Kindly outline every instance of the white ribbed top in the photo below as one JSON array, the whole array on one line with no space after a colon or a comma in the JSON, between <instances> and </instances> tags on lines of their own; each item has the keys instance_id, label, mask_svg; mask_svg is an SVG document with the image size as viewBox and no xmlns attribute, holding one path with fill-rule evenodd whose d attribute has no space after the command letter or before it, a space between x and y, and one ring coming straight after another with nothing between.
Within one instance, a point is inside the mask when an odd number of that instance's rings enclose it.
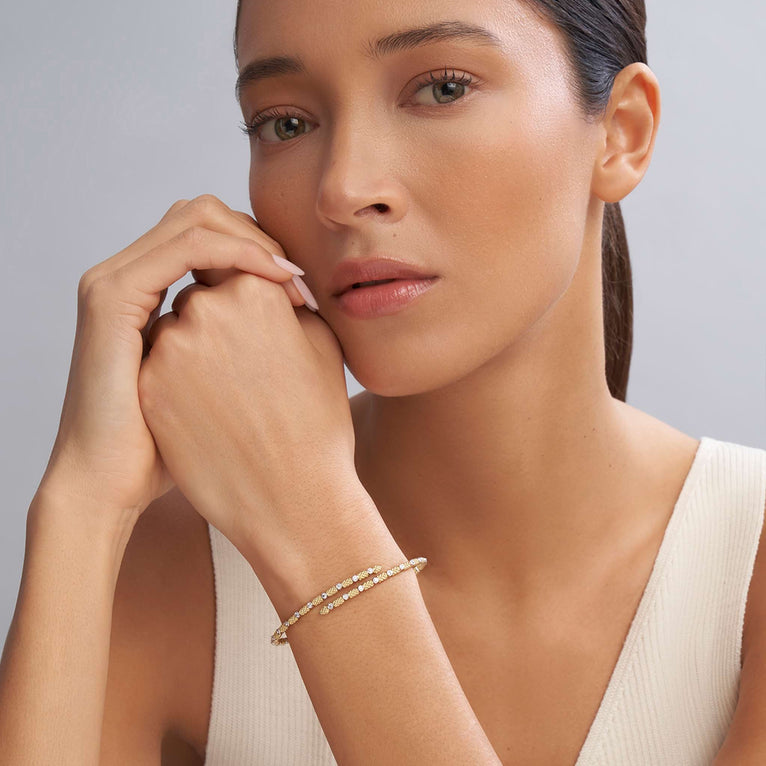
<instances>
[{"instance_id":1,"label":"white ribbed top","mask_svg":"<svg viewBox=\"0 0 766 766\"><path fill-rule=\"evenodd\" d=\"M612 674L575 766L701 766L710 764L724 739L736 707L740 677L742 632L747 595L763 523L766 500L766 450L703 437L670 518L650 576ZM205 766L337 766L289 646L272 646L269 639L281 620L247 560L218 529L208 523L214 565L216 601L216 644L214 680Z\"/></svg>"}]
</instances>

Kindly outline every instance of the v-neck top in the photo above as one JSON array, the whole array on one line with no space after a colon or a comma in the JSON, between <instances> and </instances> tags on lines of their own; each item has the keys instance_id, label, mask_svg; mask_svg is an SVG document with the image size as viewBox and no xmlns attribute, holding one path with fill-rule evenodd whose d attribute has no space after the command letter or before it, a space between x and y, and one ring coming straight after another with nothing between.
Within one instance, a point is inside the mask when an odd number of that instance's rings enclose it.
<instances>
[{"instance_id":1,"label":"v-neck top","mask_svg":"<svg viewBox=\"0 0 766 766\"><path fill-rule=\"evenodd\" d=\"M601 702L574 766L707 766L712 762L728 731L738 699L745 605L763 523L766 500L766 450L703 436L668 522L654 564ZM216 604L216 641L212 698L205 766L337 766L288 643L275 648L269 639L281 620L247 560L215 526L208 524L214 569Z\"/></svg>"}]
</instances>

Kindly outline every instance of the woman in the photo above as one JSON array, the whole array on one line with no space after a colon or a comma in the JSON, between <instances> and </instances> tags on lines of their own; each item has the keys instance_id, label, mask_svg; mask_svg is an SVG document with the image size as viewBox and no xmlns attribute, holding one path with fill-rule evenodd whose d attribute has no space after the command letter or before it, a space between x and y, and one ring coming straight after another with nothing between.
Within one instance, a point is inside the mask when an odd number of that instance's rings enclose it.
<instances>
[{"instance_id":1,"label":"woman","mask_svg":"<svg viewBox=\"0 0 766 766\"><path fill-rule=\"evenodd\" d=\"M766 450L686 435L625 403L631 344L630 267L618 202L638 185L650 162L660 116L659 84L646 64L644 3L526 0L452 4L327 3L243 1L237 23L238 93L251 143L250 196L254 219L209 196L178 201L144 237L82 275L72 368L56 445L29 512L25 572L0 674L0 762L101 762L194 762L630 764L738 763L761 754L766 554L758 555L766 495ZM354 572L363 580L375 564L392 573L350 604L330 593L338 613L308 614L334 584ZM159 317L166 289L191 269L197 280ZM342 361L367 390L347 400ZM275 627L291 651L266 642Z\"/></svg>"}]
</instances>

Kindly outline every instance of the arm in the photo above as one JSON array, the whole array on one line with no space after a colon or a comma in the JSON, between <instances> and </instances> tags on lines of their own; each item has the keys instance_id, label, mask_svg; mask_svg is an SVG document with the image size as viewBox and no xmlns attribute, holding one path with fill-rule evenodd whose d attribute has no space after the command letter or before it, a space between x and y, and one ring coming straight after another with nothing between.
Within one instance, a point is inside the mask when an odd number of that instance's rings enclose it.
<instances>
[{"instance_id":1,"label":"arm","mask_svg":"<svg viewBox=\"0 0 766 766\"><path fill-rule=\"evenodd\" d=\"M325 735L340 766L355 764L464 764L468 766L493 766L501 764L464 694L425 606L417 579L428 575L428 566L419 575L409 569L373 587L329 614L307 613L287 629L288 640ZM380 564L386 569L404 560L421 555L418 551L401 552L368 495L361 485L340 506L336 495L327 495L325 500L342 520L344 509L363 517L368 525L346 524L331 533L316 528L311 543L297 562L285 562L285 575L264 575L262 582L282 621L329 585L363 568ZM261 571L277 572L280 562L275 560L271 567L260 567ZM272 646L271 651L288 651L287 646ZM328 519L333 514L317 512L317 518Z\"/></svg>"},{"instance_id":2,"label":"arm","mask_svg":"<svg viewBox=\"0 0 766 766\"><path fill-rule=\"evenodd\" d=\"M87 512L87 508L75 508L61 496L52 497L39 489L28 512L26 551L18 601L0 662L0 763L9 766L38 763L76 764L80 766L98 763L106 689L113 601L121 560L137 516Z\"/></svg>"},{"instance_id":3,"label":"arm","mask_svg":"<svg viewBox=\"0 0 766 766\"><path fill-rule=\"evenodd\" d=\"M150 762L153 732L145 732L163 701L150 701L134 677L125 691L117 686L130 666L145 667L140 644L151 631L124 634L125 621L116 620L117 638L113 655L119 672L108 673L112 617L121 595L116 583L128 541L142 510L174 486L140 408L147 364L165 356L166 340L156 349L157 322L176 315L159 316L167 288L190 271L208 272L208 285L223 282L227 273L244 274L276 291L285 317L295 323L293 307L305 303L291 279L294 273L277 265L271 254L284 252L248 215L235 212L209 194L191 200L178 200L152 229L124 249L84 272L78 284L76 329L66 395L52 454L28 514L25 559L18 602L0 662L0 762L5 766L35 763L62 763L83 766L98 763L100 739L107 745L100 757L110 759L122 743L120 726L133 728L129 751L120 753L123 763L139 764L137 752L140 745L143 763ZM126 711L117 725L113 716L113 692ZM213 322L205 322L217 344L223 337ZM202 413L205 420L216 420L217 411L209 408ZM181 439L189 439L189 424L181 423ZM202 444L203 461L208 462L211 449ZM250 392L248 377L241 391Z\"/></svg>"}]
</instances>

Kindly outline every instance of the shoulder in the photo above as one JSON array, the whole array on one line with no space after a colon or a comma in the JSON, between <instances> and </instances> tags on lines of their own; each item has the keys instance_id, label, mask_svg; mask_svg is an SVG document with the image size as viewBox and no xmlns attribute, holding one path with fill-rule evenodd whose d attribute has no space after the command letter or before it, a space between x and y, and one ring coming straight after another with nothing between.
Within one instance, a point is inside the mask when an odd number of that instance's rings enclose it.
<instances>
[{"instance_id":1,"label":"shoulder","mask_svg":"<svg viewBox=\"0 0 766 766\"><path fill-rule=\"evenodd\" d=\"M766 491L766 450L716 439L717 447L726 451L718 454L722 462L716 468L718 477L733 464L745 465L747 480L739 486L745 490L749 503L755 488L760 489L755 510L760 516L761 524L754 564L746 598L742 637L741 668L736 709L724 743L712 766L742 766L766 763ZM696 456L696 451L701 443L663 422L629 405L622 404L623 412L646 445L651 445L659 471L677 459L689 470ZM735 455L745 463L731 460Z\"/></svg>"},{"instance_id":2,"label":"shoulder","mask_svg":"<svg viewBox=\"0 0 766 766\"><path fill-rule=\"evenodd\" d=\"M748 674L750 667L748 660L754 656L758 674L762 677L762 704L766 710L766 507L763 507L761 521L761 531L746 603L742 642L742 660L743 674ZM766 450L762 450L764 474L760 478L766 484ZM766 729L766 715L764 715L764 726Z\"/></svg>"},{"instance_id":3,"label":"shoulder","mask_svg":"<svg viewBox=\"0 0 766 766\"><path fill-rule=\"evenodd\" d=\"M766 507L764 507L759 541L746 601L742 639L742 664L737 705L733 719L723 746L714 762L715 766L766 762ZM766 466L761 480L766 484ZM762 451L765 467L766 463L766 451Z\"/></svg>"},{"instance_id":4,"label":"shoulder","mask_svg":"<svg viewBox=\"0 0 766 766\"><path fill-rule=\"evenodd\" d=\"M215 641L215 589L207 523L175 487L148 506L137 522L126 548L115 594L115 619L123 623L113 628L124 633L139 630L145 635L147 661L162 680L160 691L165 698L165 726L169 733L189 743L203 756L205 749L213 681ZM140 635L135 641L142 643Z\"/></svg>"},{"instance_id":5,"label":"shoulder","mask_svg":"<svg viewBox=\"0 0 766 766\"><path fill-rule=\"evenodd\" d=\"M743 669L751 654L762 654L762 663L759 671L764 680L764 703L766 707L766 521L762 526L759 543L747 598L745 615L742 647ZM766 507L763 514L766 518Z\"/></svg>"}]
</instances>

